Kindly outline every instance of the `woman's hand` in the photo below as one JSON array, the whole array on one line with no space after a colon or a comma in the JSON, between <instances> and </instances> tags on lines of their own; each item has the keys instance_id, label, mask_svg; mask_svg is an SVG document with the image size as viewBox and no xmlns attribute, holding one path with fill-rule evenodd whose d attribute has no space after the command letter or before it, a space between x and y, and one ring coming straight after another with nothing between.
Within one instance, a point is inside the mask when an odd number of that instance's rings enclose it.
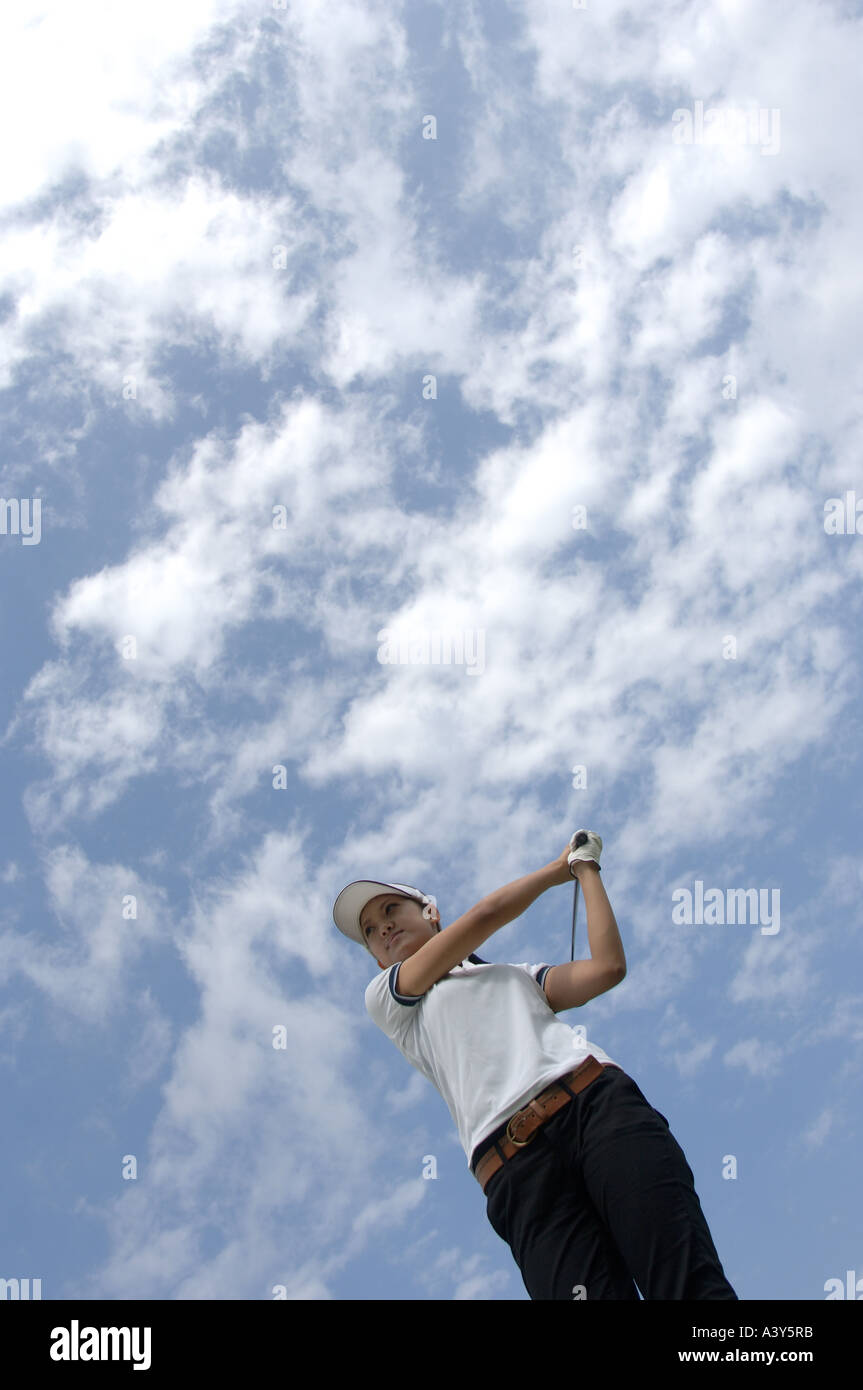
<instances>
[{"instance_id":1,"label":"woman's hand","mask_svg":"<svg viewBox=\"0 0 863 1390\"><path fill-rule=\"evenodd\" d=\"M567 862L568 856L572 851L571 845L568 841L557 861L554 861L559 872L555 882L562 885L572 881L572 876Z\"/></svg>"},{"instance_id":2,"label":"woman's hand","mask_svg":"<svg viewBox=\"0 0 863 1390\"><path fill-rule=\"evenodd\" d=\"M572 844L568 841L558 860L554 861L560 868L560 877L555 881L561 884L567 883L576 878L581 878L585 872L599 872L599 867L594 860L575 861L570 868L567 858L572 851Z\"/></svg>"}]
</instances>

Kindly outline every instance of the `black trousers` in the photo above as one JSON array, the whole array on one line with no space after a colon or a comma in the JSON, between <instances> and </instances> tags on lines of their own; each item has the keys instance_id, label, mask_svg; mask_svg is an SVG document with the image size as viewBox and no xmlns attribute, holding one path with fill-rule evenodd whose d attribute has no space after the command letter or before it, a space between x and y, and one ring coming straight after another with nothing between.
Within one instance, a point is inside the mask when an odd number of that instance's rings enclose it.
<instances>
[{"instance_id":1,"label":"black trousers","mask_svg":"<svg viewBox=\"0 0 863 1390\"><path fill-rule=\"evenodd\" d=\"M651 1106L634 1080L619 1067L605 1066L603 1072L538 1129L530 1142L493 1174L485 1190L488 1220L499 1237L509 1245L531 1299L639 1300L639 1290L644 1300L737 1300L737 1294L726 1279L694 1186L693 1174L663 1115ZM474 1150L472 1166L504 1131L503 1126Z\"/></svg>"}]
</instances>

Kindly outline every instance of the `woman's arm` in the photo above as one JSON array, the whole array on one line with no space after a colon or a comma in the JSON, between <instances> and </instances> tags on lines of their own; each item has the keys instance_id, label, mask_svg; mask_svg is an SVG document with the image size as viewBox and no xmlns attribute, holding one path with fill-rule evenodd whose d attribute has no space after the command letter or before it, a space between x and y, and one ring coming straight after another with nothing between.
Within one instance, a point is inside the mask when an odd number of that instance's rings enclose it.
<instances>
[{"instance_id":1,"label":"woman's arm","mask_svg":"<svg viewBox=\"0 0 863 1390\"><path fill-rule=\"evenodd\" d=\"M519 916L549 887L566 882L571 875L564 859L563 868L559 858L542 868L513 881L483 898L477 906L490 921L488 935Z\"/></svg>"},{"instance_id":2,"label":"woman's arm","mask_svg":"<svg viewBox=\"0 0 863 1390\"><path fill-rule=\"evenodd\" d=\"M577 861L575 865L585 902L587 930L591 959L599 965L626 972L626 960L618 926L601 878L599 867L591 861Z\"/></svg>"},{"instance_id":3,"label":"woman's arm","mask_svg":"<svg viewBox=\"0 0 863 1390\"><path fill-rule=\"evenodd\" d=\"M474 951L497 930L523 913L530 904L551 885L566 883L569 873L565 855L570 850L567 845L562 867L559 859L496 890L482 899L452 924L434 936L401 964L397 984L399 993L415 997L424 994L429 988Z\"/></svg>"},{"instance_id":4,"label":"woman's arm","mask_svg":"<svg viewBox=\"0 0 863 1390\"><path fill-rule=\"evenodd\" d=\"M546 974L543 986L550 1007L557 1013L583 1004L615 987L626 976L626 960L615 917L604 888L598 866L590 861L576 861L575 867L585 899L591 959L554 965Z\"/></svg>"}]
</instances>

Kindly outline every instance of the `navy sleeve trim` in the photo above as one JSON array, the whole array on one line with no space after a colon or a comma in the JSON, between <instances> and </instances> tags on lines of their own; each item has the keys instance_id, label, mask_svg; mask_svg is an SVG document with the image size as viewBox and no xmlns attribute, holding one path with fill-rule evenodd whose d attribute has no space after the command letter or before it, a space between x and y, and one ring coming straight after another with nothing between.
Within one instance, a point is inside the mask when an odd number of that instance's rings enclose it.
<instances>
[{"instance_id":1,"label":"navy sleeve trim","mask_svg":"<svg viewBox=\"0 0 863 1390\"><path fill-rule=\"evenodd\" d=\"M544 988L545 979L548 972L552 967L550 966L544 966L539 972L536 978L538 983L541 988Z\"/></svg>"},{"instance_id":2,"label":"navy sleeve trim","mask_svg":"<svg viewBox=\"0 0 863 1390\"><path fill-rule=\"evenodd\" d=\"M398 1003L406 1005L415 1005L422 1001L423 996L413 996L402 995L398 993L395 987L395 978L400 967L401 962L397 962L392 968L389 974L389 985L392 996Z\"/></svg>"}]
</instances>

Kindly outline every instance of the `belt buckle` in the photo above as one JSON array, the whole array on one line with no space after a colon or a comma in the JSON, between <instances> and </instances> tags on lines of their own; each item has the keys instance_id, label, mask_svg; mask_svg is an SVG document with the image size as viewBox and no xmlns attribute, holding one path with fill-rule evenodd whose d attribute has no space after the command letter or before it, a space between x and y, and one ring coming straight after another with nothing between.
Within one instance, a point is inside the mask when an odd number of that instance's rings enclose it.
<instances>
[{"instance_id":1,"label":"belt buckle","mask_svg":"<svg viewBox=\"0 0 863 1390\"><path fill-rule=\"evenodd\" d=\"M517 1147L522 1147L530 1143L536 1136L537 1130L539 1126L531 1132L527 1139L523 1140L516 1139L510 1132L510 1128L514 1121L518 1118L519 1114L523 1114L525 1112L516 1112L507 1123L505 1134L506 1138Z\"/></svg>"}]
</instances>

